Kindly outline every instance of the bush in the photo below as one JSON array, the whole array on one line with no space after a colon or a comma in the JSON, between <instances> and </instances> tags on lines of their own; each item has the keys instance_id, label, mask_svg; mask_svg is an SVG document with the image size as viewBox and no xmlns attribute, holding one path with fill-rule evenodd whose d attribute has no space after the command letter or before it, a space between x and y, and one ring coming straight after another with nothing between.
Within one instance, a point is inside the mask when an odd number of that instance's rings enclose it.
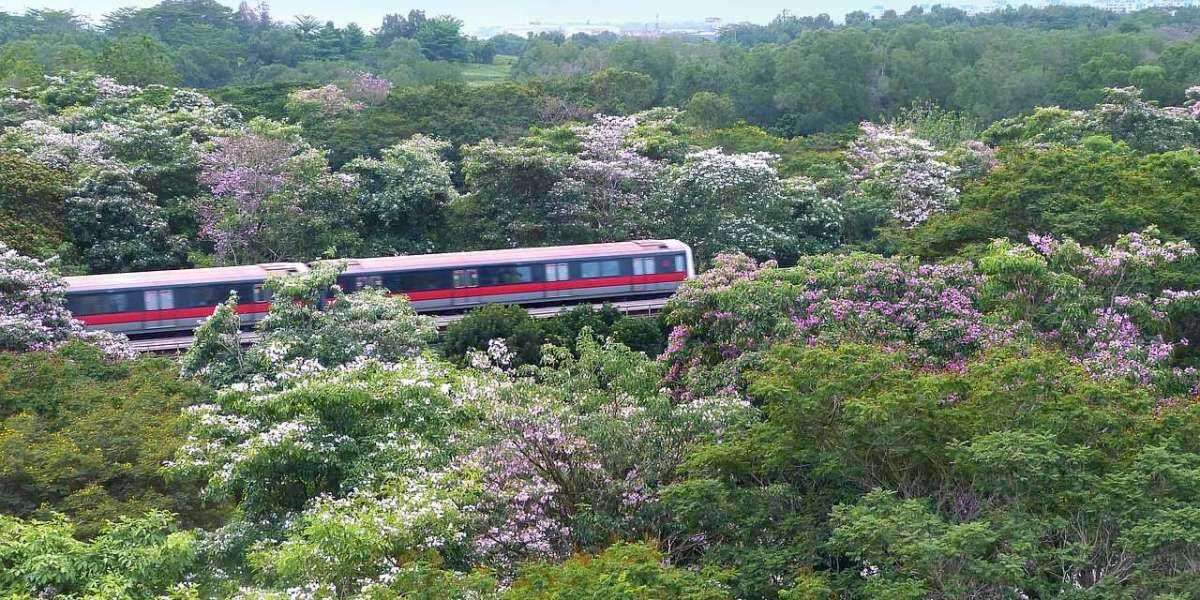
<instances>
[{"instance_id":1,"label":"bush","mask_svg":"<svg viewBox=\"0 0 1200 600\"><path fill-rule=\"evenodd\" d=\"M718 600L732 597L726 588L709 573L697 573L663 564L661 554L653 547L644 543L617 543L595 556L579 556L557 565L543 564L528 567L505 596L508 600L525 600L571 598L589 598L600 600L631 598L654 600L686 599L693 600Z\"/></svg>"},{"instance_id":2,"label":"bush","mask_svg":"<svg viewBox=\"0 0 1200 600\"><path fill-rule=\"evenodd\" d=\"M167 359L149 358L126 362L108 362L97 348L76 341L52 353L0 354L0 512L21 517L43 516L48 509L64 513L75 519L77 536L95 536L105 521L158 509L181 513L189 524L212 522L218 513L198 505L194 487L185 482L168 482L159 471L163 461L171 457L184 440L176 429L181 408L208 400L210 392L203 387L176 379L176 366Z\"/></svg>"},{"instance_id":3,"label":"bush","mask_svg":"<svg viewBox=\"0 0 1200 600\"><path fill-rule=\"evenodd\" d=\"M543 327L523 307L512 305L487 305L470 310L462 319L450 324L445 333L442 344L443 352L447 358L460 364L465 364L470 351L487 351L490 340L502 338L513 355L513 366L539 363L541 354L540 348L545 338Z\"/></svg>"}]
</instances>

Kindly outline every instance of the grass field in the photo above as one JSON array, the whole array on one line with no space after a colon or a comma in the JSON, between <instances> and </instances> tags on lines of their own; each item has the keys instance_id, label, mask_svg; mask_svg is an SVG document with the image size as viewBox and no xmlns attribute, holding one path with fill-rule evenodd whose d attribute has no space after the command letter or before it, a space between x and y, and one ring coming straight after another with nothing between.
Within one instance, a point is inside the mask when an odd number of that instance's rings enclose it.
<instances>
[{"instance_id":1,"label":"grass field","mask_svg":"<svg viewBox=\"0 0 1200 600\"><path fill-rule=\"evenodd\" d=\"M512 69L518 57L505 55L497 55L492 64L463 64L461 72L466 83L470 85L484 85L505 80L510 77Z\"/></svg>"}]
</instances>

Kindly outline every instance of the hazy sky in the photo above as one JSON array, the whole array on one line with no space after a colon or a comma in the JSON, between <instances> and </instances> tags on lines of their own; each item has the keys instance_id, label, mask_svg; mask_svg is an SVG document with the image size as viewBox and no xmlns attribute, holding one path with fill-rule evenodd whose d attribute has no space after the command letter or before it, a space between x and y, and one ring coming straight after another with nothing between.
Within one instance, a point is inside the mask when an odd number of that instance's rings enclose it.
<instances>
[{"instance_id":1,"label":"hazy sky","mask_svg":"<svg viewBox=\"0 0 1200 600\"><path fill-rule=\"evenodd\" d=\"M392 12L406 13L411 8L423 9L431 15L448 13L464 19L467 31L486 26L523 24L536 19L556 21L654 21L657 16L665 21L719 17L727 21L743 21L766 22L785 8L798 15L826 12L837 18L852 10L878 3L894 4L877 0L841 0L835 3L812 0L771 1L753 0L728 1L720 0L602 0L590 1L568 0L440 0L436 1L416 0L412 3L381 0L353 0L340 2L328 0L276 0L268 3L275 18L288 20L297 14L306 14L341 24L354 21L369 30L377 26L384 14ZM40 8L71 9L78 13L96 17L121 6L147 6L155 4L156 0L0 0L0 7L9 12L20 12L30 7ZM235 8L240 0L217 0Z\"/></svg>"}]
</instances>

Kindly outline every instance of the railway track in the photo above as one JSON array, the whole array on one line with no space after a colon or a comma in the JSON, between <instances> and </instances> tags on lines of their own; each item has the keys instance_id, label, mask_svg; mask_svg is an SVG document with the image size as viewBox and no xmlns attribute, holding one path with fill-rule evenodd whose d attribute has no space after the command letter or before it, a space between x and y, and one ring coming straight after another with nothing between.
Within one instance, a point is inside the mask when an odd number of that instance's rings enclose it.
<instances>
[{"instance_id":1,"label":"railway track","mask_svg":"<svg viewBox=\"0 0 1200 600\"><path fill-rule=\"evenodd\" d=\"M129 342L130 346L139 352L150 353L180 353L192 345L193 335L134 339ZM668 298L652 298L608 303L622 313L634 316L644 316L656 314L665 306ZM570 305L538 306L526 308L530 315L536 318L550 318L577 307L579 303ZM434 315L439 329L443 329L453 322L464 318L465 312L456 314ZM246 345L252 344L260 337L254 332L242 332L242 343ZM592 304L593 309L600 309L604 304Z\"/></svg>"}]
</instances>

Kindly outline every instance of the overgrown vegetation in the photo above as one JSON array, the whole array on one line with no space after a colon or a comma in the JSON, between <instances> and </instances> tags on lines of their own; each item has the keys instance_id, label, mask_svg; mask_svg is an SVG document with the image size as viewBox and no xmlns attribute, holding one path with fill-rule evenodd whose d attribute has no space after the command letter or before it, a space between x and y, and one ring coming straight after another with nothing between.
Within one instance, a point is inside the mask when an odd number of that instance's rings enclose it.
<instances>
[{"instance_id":1,"label":"overgrown vegetation","mask_svg":"<svg viewBox=\"0 0 1200 600\"><path fill-rule=\"evenodd\" d=\"M462 598L950 599L954 598L1185 599L1200 589L1200 384L1194 340L1200 339L1200 164L1200 74L1193 63L1195 9L1116 14L1080 7L1005 10L973 16L945 8L833 20L783 15L768 25L731 24L713 41L595 36L465 39L453 19L389 15L378 30L271 21L264 11L184 0L116 13L95 29L48 10L0 19L0 76L15 87L0 98L0 596L7 598ZM334 290L338 260L268 283L275 300L252 348L240 346L235 297L215 309L181 359L135 357L120 338L86 331L66 310L61 274L594 242L672 236L692 245L700 271L652 318L581 306L552 319L535 319L519 306L489 306L471 311L442 335L401 296Z\"/></svg>"}]
</instances>

